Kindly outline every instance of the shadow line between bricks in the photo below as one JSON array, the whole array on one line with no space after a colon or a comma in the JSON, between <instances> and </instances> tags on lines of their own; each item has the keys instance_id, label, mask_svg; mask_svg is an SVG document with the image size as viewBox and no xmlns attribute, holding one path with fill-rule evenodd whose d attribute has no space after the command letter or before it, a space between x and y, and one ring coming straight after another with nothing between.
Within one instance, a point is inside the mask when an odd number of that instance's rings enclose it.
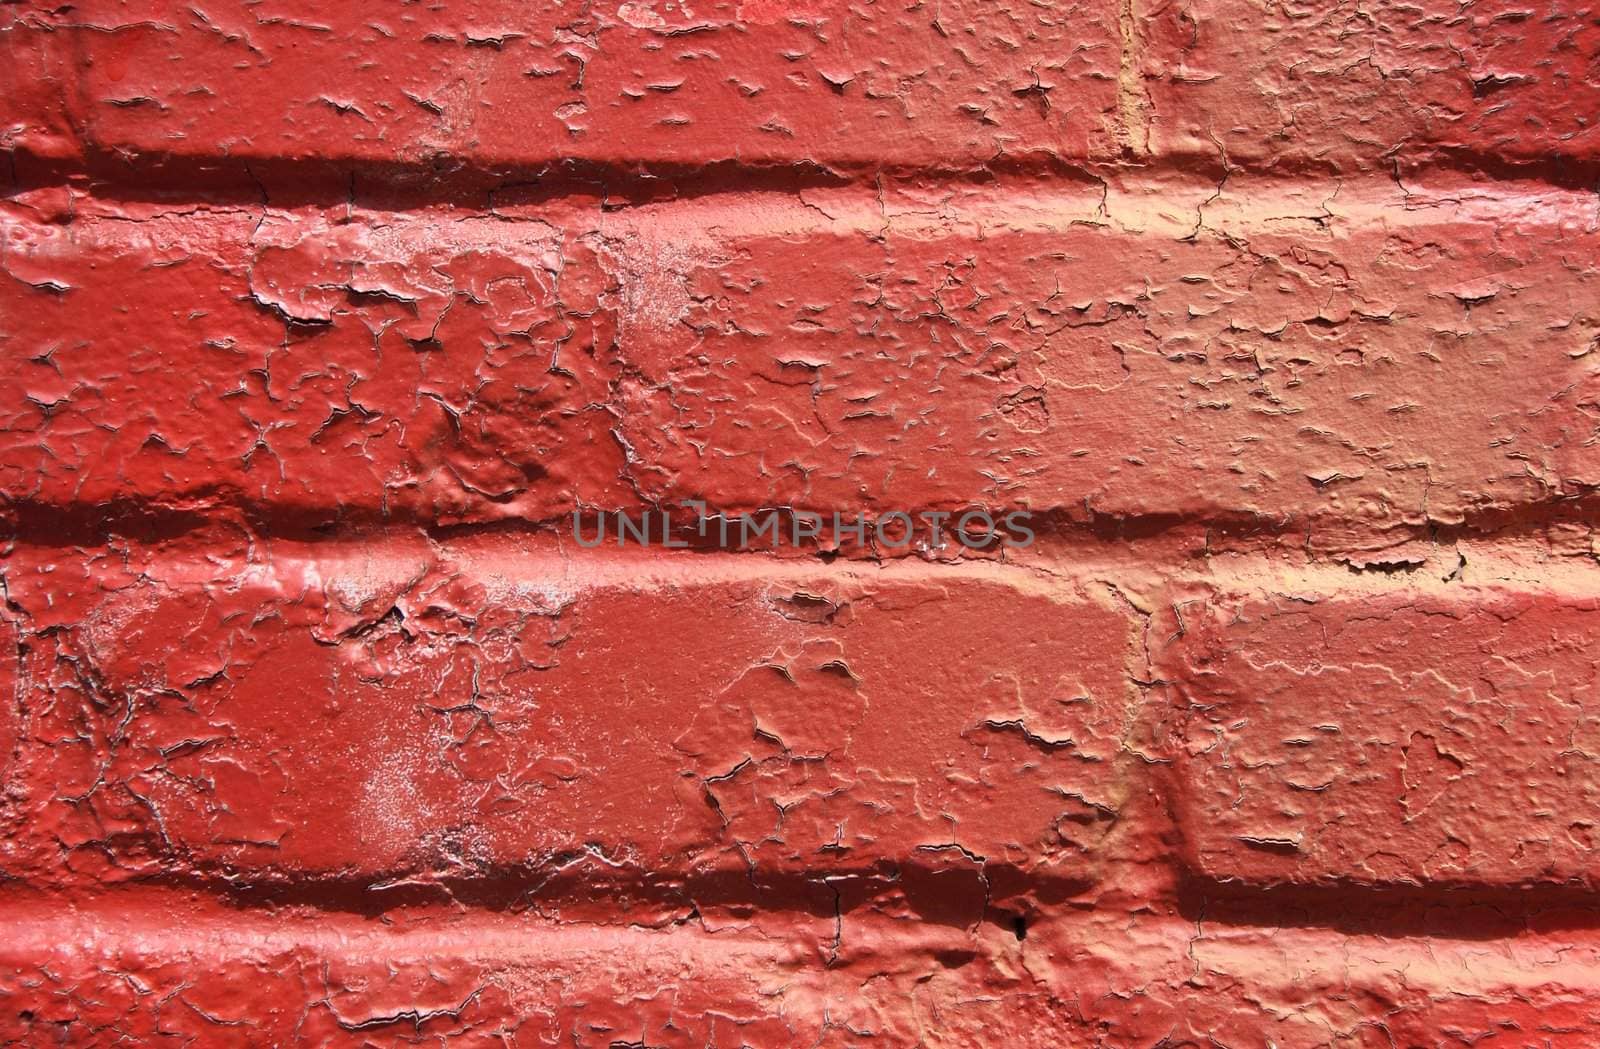
<instances>
[{"instance_id":1,"label":"shadow line between bricks","mask_svg":"<svg viewBox=\"0 0 1600 1049\"><path fill-rule=\"evenodd\" d=\"M810 870L728 869L679 874L646 872L607 878L591 870L499 869L478 874L396 875L375 878L312 872L245 878L235 871L177 870L95 886L94 892L113 898L119 893L152 890L204 895L239 910L304 910L376 918L395 911L458 908L464 911L544 914L582 919L587 912L642 925L672 924L712 909L735 920L767 913L802 915L829 921L870 906L895 910L924 923L956 928L991 922L1024 939L1027 925L1044 909L1058 907L1095 888L1096 882L1085 877L1028 871L1008 864L951 867L887 862L869 866ZM61 889L24 880L0 884L0 899L58 895Z\"/></svg>"},{"instance_id":2,"label":"shadow line between bricks","mask_svg":"<svg viewBox=\"0 0 1600 1049\"><path fill-rule=\"evenodd\" d=\"M203 202L221 205L290 207L351 206L398 210L448 205L487 209L585 202L605 210L730 194L778 193L851 186L873 194L880 178L910 183L922 180L980 185L1006 177L1047 179L1058 185L1100 186L1100 179L1089 170L1045 152L998 157L969 167L848 166L812 161L764 164L730 160L690 163L635 160L600 161L559 157L536 163L496 163L446 153L415 161L340 157L243 157L90 149L81 159L67 160L33 155L20 148L9 151L13 167L11 193L76 183L102 200L152 203Z\"/></svg>"},{"instance_id":3,"label":"shadow line between bricks","mask_svg":"<svg viewBox=\"0 0 1600 1049\"><path fill-rule=\"evenodd\" d=\"M576 531L570 511L551 517L441 523L436 516L413 510L243 500L227 490L185 493L180 506L124 497L99 503L64 504L0 498L0 538L41 547L95 547L118 541L155 545L191 538L213 538L230 530L244 536L306 543L363 541L404 528L439 542L485 536L570 538ZM1292 515L1274 517L1247 511L1123 515L1062 508L1026 511L1038 548L1087 541L1112 544L1185 536L1203 538L1206 545L1255 540L1301 540L1329 558L1359 550L1373 552L1379 572L1425 570L1421 563L1382 564L1382 549L1416 541L1446 548L1459 541L1528 538L1558 527L1600 527L1600 493L1583 493L1474 512L1458 522L1410 522L1338 531L1339 522ZM669 520L674 543L683 542L685 552L772 552L772 544L742 547L718 544L715 527L697 531L694 512L653 504L621 510L635 522L644 517L651 544L659 546L664 538L659 522ZM880 551L868 542L858 551L808 542L794 549L826 559L853 553L917 554L917 546ZM619 510L581 510L576 523L577 534L595 537L600 513L613 520ZM833 507L779 506L730 513L831 513ZM982 506L915 508L960 513ZM873 509L839 511L872 519ZM617 529L612 527L605 547L614 548ZM991 514L1005 514L1010 508L988 508Z\"/></svg>"},{"instance_id":4,"label":"shadow line between bricks","mask_svg":"<svg viewBox=\"0 0 1600 1049\"><path fill-rule=\"evenodd\" d=\"M769 163L725 160L702 163L672 162L633 157L604 160L551 157L533 161L489 160L441 152L408 160L343 156L243 156L109 148L89 141L78 158L39 154L17 144L3 151L7 194L77 182L103 199L147 202L200 201L221 204L292 206L372 205L396 210L456 203L473 206L533 205L591 198L601 207L614 208L730 193L795 192L808 188L855 185L872 192L882 178L899 182L983 183L1002 178L1035 179L1059 185L1101 185L1112 178L1178 176L1215 182L1230 174L1258 174L1275 181L1348 180L1354 176L1335 162L1306 157L1286 165L1279 157L1258 172L1207 150L1176 150L1158 158L1070 161L1044 149L998 155L962 165L911 165L843 158ZM1600 182L1600 163L1563 158L1512 159L1482 150L1420 145L1373 159L1366 177L1410 181L1462 175L1498 182L1536 181L1563 190L1592 191Z\"/></svg>"},{"instance_id":5,"label":"shadow line between bricks","mask_svg":"<svg viewBox=\"0 0 1600 1049\"><path fill-rule=\"evenodd\" d=\"M1177 884L1178 911L1199 926L1274 927L1327 930L1349 935L1489 941L1520 935L1600 929L1600 889L1579 884L1528 884L1493 886L1451 879L1405 884L1333 880L1316 884L1262 884L1184 873Z\"/></svg>"}]
</instances>

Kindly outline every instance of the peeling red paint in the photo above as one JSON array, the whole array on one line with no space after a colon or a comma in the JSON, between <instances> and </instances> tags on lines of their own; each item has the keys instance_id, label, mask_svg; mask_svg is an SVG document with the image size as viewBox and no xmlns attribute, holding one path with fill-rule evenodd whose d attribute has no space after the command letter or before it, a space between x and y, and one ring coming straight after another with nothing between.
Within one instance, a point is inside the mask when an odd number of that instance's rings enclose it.
<instances>
[{"instance_id":1,"label":"peeling red paint","mask_svg":"<svg viewBox=\"0 0 1600 1049\"><path fill-rule=\"evenodd\" d=\"M835 888L896 883L908 868L990 863L1013 884L1089 877L1096 849L1129 792L1122 735L1133 721L1142 669L1139 622L1099 586L1046 583L1018 570L905 565L896 571L758 570L741 557L681 564L677 557L523 554L496 544L455 551L315 545L225 566L213 555L78 567L21 550L9 561L8 591L36 643L25 659L17 775L30 800L15 809L4 870L46 879L62 868L104 880L143 876L280 881L319 874L364 880L526 878L531 888L548 877L668 885L731 871L803 882L825 869ZM1019 616L1052 625L1018 638L1008 628Z\"/></svg>"},{"instance_id":2,"label":"peeling red paint","mask_svg":"<svg viewBox=\"0 0 1600 1049\"><path fill-rule=\"evenodd\" d=\"M1313 603L1288 595L1219 596L1181 604L1185 633L1165 667L1187 710L1178 797L1195 826L1189 838L1197 866L1213 877L1266 881L1492 885L1587 885L1594 877L1595 748L1592 703L1596 666L1585 654L1600 611L1593 594L1459 585L1426 591L1324 593Z\"/></svg>"},{"instance_id":3,"label":"peeling red paint","mask_svg":"<svg viewBox=\"0 0 1600 1049\"><path fill-rule=\"evenodd\" d=\"M614 215L538 205L507 214L225 207L192 210L80 200L68 224L17 203L4 225L12 343L41 349L10 355L0 469L13 489L51 506L131 500L167 507L244 506L311 519L549 520L573 508L679 507L689 499L736 512L780 504L822 510L984 506L1131 518L1182 515L1355 524L1382 531L1582 497L1600 478L1593 438L1596 235L1593 195L1526 186L1510 197L1464 188L1436 198L1335 188L1273 196L1127 178L1108 193L1001 185L942 201L840 188L649 206ZM1488 383L1497 395L1479 411L1460 411Z\"/></svg>"},{"instance_id":4,"label":"peeling red paint","mask_svg":"<svg viewBox=\"0 0 1600 1049\"><path fill-rule=\"evenodd\" d=\"M1147 141L1152 151L1223 155L1228 163L1254 168L1343 172L1440 163L1499 171L1524 165L1579 186L1593 182L1584 175L1600 157L1600 130L1591 116L1600 100L1600 10L1591 3L1560 0L1533 6L1507 0L1461 5L1447 2L1381 3L1365 9L1323 2L1266 8L1236 0L1203 0L1193 3L1142 6L1144 36L1140 67L1148 89L1151 116Z\"/></svg>"},{"instance_id":5,"label":"peeling red paint","mask_svg":"<svg viewBox=\"0 0 1600 1049\"><path fill-rule=\"evenodd\" d=\"M74 70L57 81L57 94L25 98L23 147L44 157L70 152L113 164L118 153L170 158L180 167L217 161L309 157L363 163L532 167L576 162L624 168L632 161L693 167L720 163L867 167L976 166L1001 153L1049 151L1075 158L1113 154L1119 45L1115 4L1097 0L1032 10L961 0L939 10L833 1L783 6L724 0L636 0L584 6L492 0L437 8L421 6L379 11L289 3L272 10L236 4L185 10L131 0L97 1L65 9L38 8L16 17L5 46L43 54L47 68ZM241 104L272 116L260 122L240 121ZM59 107L71 115L64 132L53 117Z\"/></svg>"},{"instance_id":6,"label":"peeling red paint","mask_svg":"<svg viewBox=\"0 0 1600 1049\"><path fill-rule=\"evenodd\" d=\"M982 1046L1587 1049L1600 1041L1594 692L1600 607L1596 93L1600 16L1585 4L1349 4L760 0L344 5L8 3L0 21L0 1033L5 1045ZM588 548L570 528L617 511L685 524L692 501L716 513L1026 512L1038 541L988 550L851 541Z\"/></svg>"}]
</instances>

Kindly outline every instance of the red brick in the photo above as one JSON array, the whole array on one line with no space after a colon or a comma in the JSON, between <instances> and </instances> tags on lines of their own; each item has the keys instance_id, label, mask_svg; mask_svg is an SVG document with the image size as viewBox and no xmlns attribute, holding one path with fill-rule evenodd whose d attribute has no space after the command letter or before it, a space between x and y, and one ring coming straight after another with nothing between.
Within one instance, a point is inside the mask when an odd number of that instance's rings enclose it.
<instances>
[{"instance_id":1,"label":"red brick","mask_svg":"<svg viewBox=\"0 0 1600 1049\"><path fill-rule=\"evenodd\" d=\"M1118 152L1117 76L1122 59L1116 7L1106 0L1085 0L1054 6L962 0L935 8L819 0L795 6L720 0L690 5L652 1L585 7L492 0L379 12L301 2L277 3L270 11L235 2L192 11L139 1L92 0L71 8L16 17L4 45L10 52L58 54L54 105L70 113L78 148L101 165L159 159L169 172L282 160L353 166L380 175L474 167L543 174L543 169L588 163L625 172L634 162L690 171L717 164L811 168L975 167L1009 157L1109 158ZM37 91L7 104L7 121L42 124L50 118Z\"/></svg>"},{"instance_id":2,"label":"red brick","mask_svg":"<svg viewBox=\"0 0 1600 1049\"><path fill-rule=\"evenodd\" d=\"M1598 274L1581 244L1599 243L1590 195L1469 195L1465 202L1409 200L1371 187L1280 190L1269 196L1185 197L1184 187L1135 182L1111 197L1107 215L1041 190L913 203L886 219L845 195L807 194L808 203L884 235L870 244L830 223L811 235L706 245L715 262L689 268L685 321L702 337L688 347L679 327L637 324L629 345L653 396L670 389L673 415L625 409L620 426L637 458L632 472L647 493L667 501L685 490L717 492L728 505L947 505L972 501L1120 517L1173 515L1282 519L1292 515L1373 527L1463 516L1579 492L1595 476L1592 366L1584 360L1599 330L1584 308Z\"/></svg>"},{"instance_id":3,"label":"red brick","mask_svg":"<svg viewBox=\"0 0 1600 1049\"><path fill-rule=\"evenodd\" d=\"M0 25L0 1015L4 1045L1096 1046L1100 1049L1587 1049L1600 1042L1600 931L1595 705L1600 598L1590 523L1600 482L1600 209L1600 14L1581 3L1343 4L770 0L333 5L267 0L179 9L142 0L7 5ZM696 499L723 511L1035 510L1049 543L981 558L584 548L566 536L569 512L675 508Z\"/></svg>"},{"instance_id":4,"label":"red brick","mask_svg":"<svg viewBox=\"0 0 1600 1049\"><path fill-rule=\"evenodd\" d=\"M937 9L816 1L798 6L717 0L709 5L624 4L577 13L493 1L372 16L292 3L263 13L232 5L176 15L159 4L102 1L14 17L0 38L10 66L27 71L6 96L7 145L50 162L77 154L104 175L197 182L205 170L354 168L379 179L459 178L461 166L533 173L588 164L625 174L637 162L670 176L717 164L839 170L950 169L1062 160L1107 168L1123 157L1297 172L1387 170L1393 161L1489 166L1595 161L1599 31L1591 4L1569 1L1530 10L1504 0L1464 8L1439 1L1353 10L1328 0L1268 10L1229 0L1122 9L1097 0L1056 7L970 1Z\"/></svg>"},{"instance_id":5,"label":"red brick","mask_svg":"<svg viewBox=\"0 0 1600 1049\"><path fill-rule=\"evenodd\" d=\"M785 1044L800 1030L817 1031L822 1018L810 1008L791 1018L763 992L771 976L805 963L809 952L800 944L771 943L750 935L712 936L693 928L656 931L549 923L502 915L390 925L342 916L228 914L213 907L136 896L115 908L97 907L75 920L64 911L8 909L0 969L0 1038L13 1045L199 1044L209 1046L312 1045L326 1046L477 1045ZM781 1005L810 1006L805 991L795 986Z\"/></svg>"},{"instance_id":6,"label":"red brick","mask_svg":"<svg viewBox=\"0 0 1600 1049\"><path fill-rule=\"evenodd\" d=\"M1349 935L1323 928L1231 927L1207 921L1203 912L1191 921L1098 913L1079 921L1040 922L1022 946L1027 970L1068 1015L1078 1017L1092 1035L1068 1033L1066 1044L1149 1047L1275 1046L1279 1049L1439 1049L1443 1047L1502 1046L1579 1049L1592 1043L1600 1024L1595 943L1587 930L1516 936L1485 944L1468 939ZM970 1037L981 1042L988 1032L976 1027Z\"/></svg>"},{"instance_id":7,"label":"red brick","mask_svg":"<svg viewBox=\"0 0 1600 1049\"><path fill-rule=\"evenodd\" d=\"M1099 197L1019 185L928 202L908 192L877 201L853 190L753 196L637 208L615 215L534 206L514 222L453 212L184 211L79 202L80 218L58 225L18 207L7 229L5 300L12 309L0 467L8 492L44 506L127 501L192 511L236 504L298 522L398 515L434 520L552 519L576 507L634 507L701 499L733 511L780 504L842 510L993 506L1096 515L1318 520L1345 530L1452 521L1581 494L1600 481L1593 416L1597 233L1591 196L1546 190L1403 197L1373 185L1209 198L1193 185L1137 182L1117 188L1103 217Z\"/></svg>"},{"instance_id":8,"label":"red brick","mask_svg":"<svg viewBox=\"0 0 1600 1049\"><path fill-rule=\"evenodd\" d=\"M1447 163L1497 170L1506 165L1533 164L1585 184L1593 179L1581 173L1600 159L1600 11L1584 0L1560 0L1535 6L1500 0L1463 5L1440 0L1360 6L1322 0L1266 7L1244 0L1199 0L1152 6L1142 20L1142 66L1148 103L1148 150L1156 156L1203 156L1231 166L1286 172L1389 170L1392 165Z\"/></svg>"},{"instance_id":9,"label":"red brick","mask_svg":"<svg viewBox=\"0 0 1600 1049\"><path fill-rule=\"evenodd\" d=\"M1102 589L988 564L863 569L636 551L573 559L572 550L484 541L437 552L385 544L275 544L272 556L227 555L213 543L163 557L25 548L13 557L6 579L29 648L10 832L0 843L8 872L70 883L129 875L255 881L527 878L520 892L575 878L672 886L702 876L816 881L830 874L894 879L906 867L982 882L1026 874L1034 886L1093 878L1097 851L1136 786L1121 746L1138 696L1140 621Z\"/></svg>"},{"instance_id":10,"label":"red brick","mask_svg":"<svg viewBox=\"0 0 1600 1049\"><path fill-rule=\"evenodd\" d=\"M67 108L63 103L61 85L69 74L69 60L51 40L24 28L19 19L0 26L0 105L0 148L11 154L7 182L13 181L17 175L17 153L47 162L70 160L80 152Z\"/></svg>"},{"instance_id":11,"label":"red brick","mask_svg":"<svg viewBox=\"0 0 1600 1049\"><path fill-rule=\"evenodd\" d=\"M1351 936L1320 930L1220 930L1177 919L1085 915L1037 925L1024 941L989 925L971 932L849 915L837 951L733 930L712 934L692 923L659 930L550 923L491 912L371 922L336 913L267 915L136 895L54 912L12 902L0 914L11 934L0 943L0 1035L15 1044L395 1045L594 1046L968 1045L1165 1047L1275 1046L1279 1049L1466 1049L1473 1046L1586 1049L1600 1031L1599 968L1592 932L1519 937L1493 944Z\"/></svg>"},{"instance_id":12,"label":"red brick","mask_svg":"<svg viewBox=\"0 0 1600 1049\"><path fill-rule=\"evenodd\" d=\"M1590 641L1600 626L1600 606L1592 586L1558 590L1536 585L1320 586L1286 579L1280 589L1232 592L1178 604L1182 633L1159 662L1173 685L1182 718L1181 756L1172 792L1189 865L1208 878L1251 883L1400 885L1594 884L1600 873L1595 807L1600 798L1594 695L1600 677Z\"/></svg>"},{"instance_id":13,"label":"red brick","mask_svg":"<svg viewBox=\"0 0 1600 1049\"><path fill-rule=\"evenodd\" d=\"M602 275L593 251L541 223L511 227L485 217L437 225L422 220L335 225L304 215L270 221L243 209L202 210L132 222L39 222L7 226L5 301L18 311L6 337L4 481L10 495L58 503L145 500L183 507L242 500L314 521L426 505L474 505L541 518L577 505L620 503L627 493L607 390L617 373L612 315L597 305Z\"/></svg>"}]
</instances>

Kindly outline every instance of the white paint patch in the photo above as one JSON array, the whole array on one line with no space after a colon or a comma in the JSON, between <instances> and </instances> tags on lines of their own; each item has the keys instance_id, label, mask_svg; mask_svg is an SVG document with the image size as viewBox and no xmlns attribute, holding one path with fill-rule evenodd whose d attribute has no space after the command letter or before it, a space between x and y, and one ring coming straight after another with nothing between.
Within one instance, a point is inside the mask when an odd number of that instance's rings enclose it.
<instances>
[{"instance_id":1,"label":"white paint patch","mask_svg":"<svg viewBox=\"0 0 1600 1049\"><path fill-rule=\"evenodd\" d=\"M617 11L617 18L633 28L659 31L679 28L695 20L689 4L681 0L637 0L621 4Z\"/></svg>"}]
</instances>

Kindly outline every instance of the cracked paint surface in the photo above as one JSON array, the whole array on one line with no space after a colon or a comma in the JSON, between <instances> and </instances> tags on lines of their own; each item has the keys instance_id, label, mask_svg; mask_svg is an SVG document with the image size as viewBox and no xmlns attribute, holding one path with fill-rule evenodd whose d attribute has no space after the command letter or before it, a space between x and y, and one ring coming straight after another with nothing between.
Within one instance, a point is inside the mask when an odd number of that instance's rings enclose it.
<instances>
[{"instance_id":1,"label":"cracked paint surface","mask_svg":"<svg viewBox=\"0 0 1600 1049\"><path fill-rule=\"evenodd\" d=\"M788 164L807 161L818 139L837 140L843 148L831 161L874 168L886 159L907 169L984 160L1008 151L1048 150L1072 157L1112 154L1120 46L1115 5L1100 0L1022 9L967 0L931 10L820 0L792 5L736 0L594 4L481 2L378 12L294 2L265 6L231 3L176 10L165 4L112 1L60 9L29 5L15 20L9 44L46 70L75 69L56 96L40 90L23 144L43 157L75 153L95 158L122 152L169 155L179 162L312 156L341 161L499 164L644 161L693 168L707 163ZM269 126L242 126L228 94L191 90L207 80L256 99L276 115ZM176 61L188 68L177 81L164 73Z\"/></svg>"},{"instance_id":2,"label":"cracked paint surface","mask_svg":"<svg viewBox=\"0 0 1600 1049\"><path fill-rule=\"evenodd\" d=\"M1595 668L1586 655L1600 609L1592 594L1453 585L1448 591L1394 593L1201 597L1177 605L1184 629L1167 663L1185 707L1179 796L1193 812L1207 814L1189 839L1197 865L1209 875L1269 882L1353 879L1373 883L1588 884L1595 870L1596 753Z\"/></svg>"},{"instance_id":3,"label":"cracked paint surface","mask_svg":"<svg viewBox=\"0 0 1600 1049\"><path fill-rule=\"evenodd\" d=\"M483 927L464 917L420 926L404 916L382 932L333 920L234 918L229 935L176 934L163 923L194 912L160 899L138 902L120 914L89 910L81 917L24 914L0 957L8 965L55 940L76 944L51 970L23 966L23 984L56 993L6 1033L23 1038L59 1034L98 1044L120 1037L230 1046L260 1044L259 1039L334 1045L851 1045L874 1040L892 1044L1125 1045L1350 1045L1521 1044L1520 1032L1559 1049L1586 1045L1583 993L1596 976L1593 941L1559 947L1532 933L1492 947L1471 943L1396 946L1379 936L1209 928L1182 921L1098 917L1074 929L1042 928L1022 942L1003 931L977 935L868 921L829 966L801 939L778 944L747 933L574 927L515 920Z\"/></svg>"},{"instance_id":4,"label":"cracked paint surface","mask_svg":"<svg viewBox=\"0 0 1600 1049\"><path fill-rule=\"evenodd\" d=\"M225 504L315 524L329 519L548 520L576 507L642 509L701 499L716 508L1025 508L1071 516L1333 519L1375 528L1421 526L1582 496L1596 483L1596 213L1593 196L1548 189L1506 199L1468 188L1432 197L1329 186L1263 199L1247 192L1119 179L1114 188L1060 196L1037 185L872 197L843 188L644 207L615 216L541 206L515 215L139 205L19 197L6 215L7 390L0 468L12 489L47 505L143 501L189 510ZM1466 412L1488 387L1494 400Z\"/></svg>"},{"instance_id":5,"label":"cracked paint surface","mask_svg":"<svg viewBox=\"0 0 1600 1049\"><path fill-rule=\"evenodd\" d=\"M49 786L17 807L5 851L9 874L180 878L286 880L314 874L370 880L528 876L530 895L545 875L654 883L740 875L799 880L826 866L838 885L895 882L900 867L996 867L1013 889L1085 876L1129 786L1117 772L1142 673L1136 626L1103 589L1045 582L1000 568L960 573L909 564L884 576L794 567L784 573L680 565L675 558L624 557L607 569L552 552L527 556L494 544L459 551L343 549L321 543L269 561L242 559L226 569L211 551L134 566L118 558L80 566L14 553L6 584L29 648L14 757L21 780ZM1006 627L1018 615L1057 625L1019 638Z\"/></svg>"},{"instance_id":6,"label":"cracked paint surface","mask_svg":"<svg viewBox=\"0 0 1600 1049\"><path fill-rule=\"evenodd\" d=\"M1586 4L1082 0L650 0L356 4L89 0L0 4L0 1044L24 1046L1079 1046L1105 1049L1589 1049L1600 1041L1595 635L1600 626L1598 13ZM644 510L683 533L691 500L715 514L1027 511L1038 541L1012 550L861 541L585 547L571 527Z\"/></svg>"},{"instance_id":7,"label":"cracked paint surface","mask_svg":"<svg viewBox=\"0 0 1600 1049\"><path fill-rule=\"evenodd\" d=\"M1158 151L1223 151L1230 161L1268 169L1349 171L1411 160L1501 169L1527 165L1582 184L1583 165L1596 159L1600 133L1592 116L1600 95L1600 8L1582 1L1528 5L1509 0L1464 5L1436 2L1355 5L1315 2L1263 7L1234 0L1153 4L1146 9L1141 71L1148 85L1150 149Z\"/></svg>"}]
</instances>

